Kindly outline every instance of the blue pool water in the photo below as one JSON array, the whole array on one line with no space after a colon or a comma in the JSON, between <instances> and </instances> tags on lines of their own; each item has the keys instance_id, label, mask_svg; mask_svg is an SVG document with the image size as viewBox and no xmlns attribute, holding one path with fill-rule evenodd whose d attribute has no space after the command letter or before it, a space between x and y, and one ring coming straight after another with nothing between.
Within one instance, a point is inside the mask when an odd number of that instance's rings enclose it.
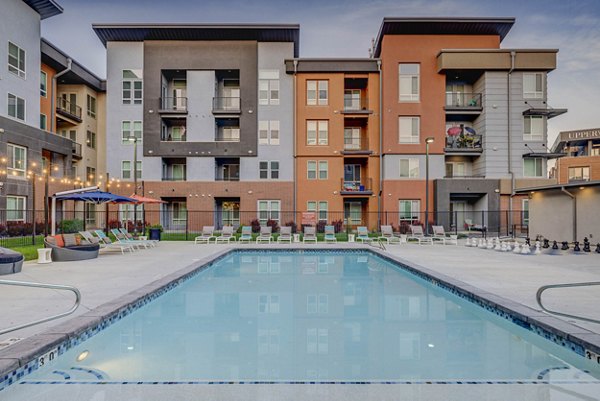
<instances>
[{"instance_id":1,"label":"blue pool water","mask_svg":"<svg viewBox=\"0 0 600 401\"><path fill-rule=\"evenodd\" d=\"M271 381L276 380L319 381L356 380L371 381L394 380L527 380L546 379L551 372L561 372L561 377L577 380L600 378L599 372L583 372L593 369L575 354L424 281L371 253L341 252L303 253L290 252L233 252L198 275L65 353L50 366L38 370L25 380L97 380L124 381L239 380Z\"/></svg>"}]
</instances>

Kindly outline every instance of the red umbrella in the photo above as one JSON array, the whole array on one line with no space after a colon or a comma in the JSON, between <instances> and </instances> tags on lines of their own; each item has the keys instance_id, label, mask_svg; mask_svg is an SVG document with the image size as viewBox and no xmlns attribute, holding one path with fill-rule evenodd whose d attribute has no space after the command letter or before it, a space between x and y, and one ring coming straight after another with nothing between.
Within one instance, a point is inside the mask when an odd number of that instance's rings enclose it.
<instances>
[{"instance_id":1,"label":"red umbrella","mask_svg":"<svg viewBox=\"0 0 600 401\"><path fill-rule=\"evenodd\" d=\"M153 204L160 203L167 203L167 202L157 199L145 197L138 195L134 194L129 197L130 198L136 200L138 204L141 203Z\"/></svg>"},{"instance_id":2,"label":"red umbrella","mask_svg":"<svg viewBox=\"0 0 600 401\"><path fill-rule=\"evenodd\" d=\"M450 128L447 131L448 135L453 136L459 135L462 131L460 127L455 126Z\"/></svg>"}]
</instances>

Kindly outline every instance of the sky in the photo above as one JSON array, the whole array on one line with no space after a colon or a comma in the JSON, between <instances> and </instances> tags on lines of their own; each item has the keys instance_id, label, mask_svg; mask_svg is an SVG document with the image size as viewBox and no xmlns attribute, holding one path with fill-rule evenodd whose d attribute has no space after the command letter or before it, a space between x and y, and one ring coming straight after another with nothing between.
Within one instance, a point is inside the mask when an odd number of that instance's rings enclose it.
<instances>
[{"instance_id":1,"label":"sky","mask_svg":"<svg viewBox=\"0 0 600 401\"><path fill-rule=\"evenodd\" d=\"M42 21L42 36L103 79L106 71L106 51L91 28L92 23L143 22L182 23L300 23L300 57L367 57L372 40L377 34L383 17L516 17L516 23L500 46L504 48L559 48L557 69L548 75L548 106L556 108L568 108L568 113L548 121L550 147L560 131L600 127L600 111L597 103L600 97L600 0L361 0L230 0L57 0L65 13Z\"/></svg>"}]
</instances>

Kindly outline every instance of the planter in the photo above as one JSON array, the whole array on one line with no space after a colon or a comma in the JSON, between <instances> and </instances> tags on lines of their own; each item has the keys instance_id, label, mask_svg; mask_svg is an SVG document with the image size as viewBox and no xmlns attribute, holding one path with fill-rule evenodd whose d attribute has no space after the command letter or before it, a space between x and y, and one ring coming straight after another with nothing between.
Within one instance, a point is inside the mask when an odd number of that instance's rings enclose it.
<instances>
[{"instance_id":1,"label":"planter","mask_svg":"<svg viewBox=\"0 0 600 401\"><path fill-rule=\"evenodd\" d=\"M152 240L156 240L160 241L161 239L161 229L159 228L149 228L149 239Z\"/></svg>"}]
</instances>

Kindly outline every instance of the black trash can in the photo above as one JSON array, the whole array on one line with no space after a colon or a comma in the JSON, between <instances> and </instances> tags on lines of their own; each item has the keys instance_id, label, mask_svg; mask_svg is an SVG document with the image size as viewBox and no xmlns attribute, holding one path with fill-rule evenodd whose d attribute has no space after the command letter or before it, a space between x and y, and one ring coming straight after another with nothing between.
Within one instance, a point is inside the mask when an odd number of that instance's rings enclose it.
<instances>
[{"instance_id":1,"label":"black trash can","mask_svg":"<svg viewBox=\"0 0 600 401\"><path fill-rule=\"evenodd\" d=\"M156 240L160 241L161 239L161 229L159 228L149 228L149 239L152 240Z\"/></svg>"}]
</instances>

